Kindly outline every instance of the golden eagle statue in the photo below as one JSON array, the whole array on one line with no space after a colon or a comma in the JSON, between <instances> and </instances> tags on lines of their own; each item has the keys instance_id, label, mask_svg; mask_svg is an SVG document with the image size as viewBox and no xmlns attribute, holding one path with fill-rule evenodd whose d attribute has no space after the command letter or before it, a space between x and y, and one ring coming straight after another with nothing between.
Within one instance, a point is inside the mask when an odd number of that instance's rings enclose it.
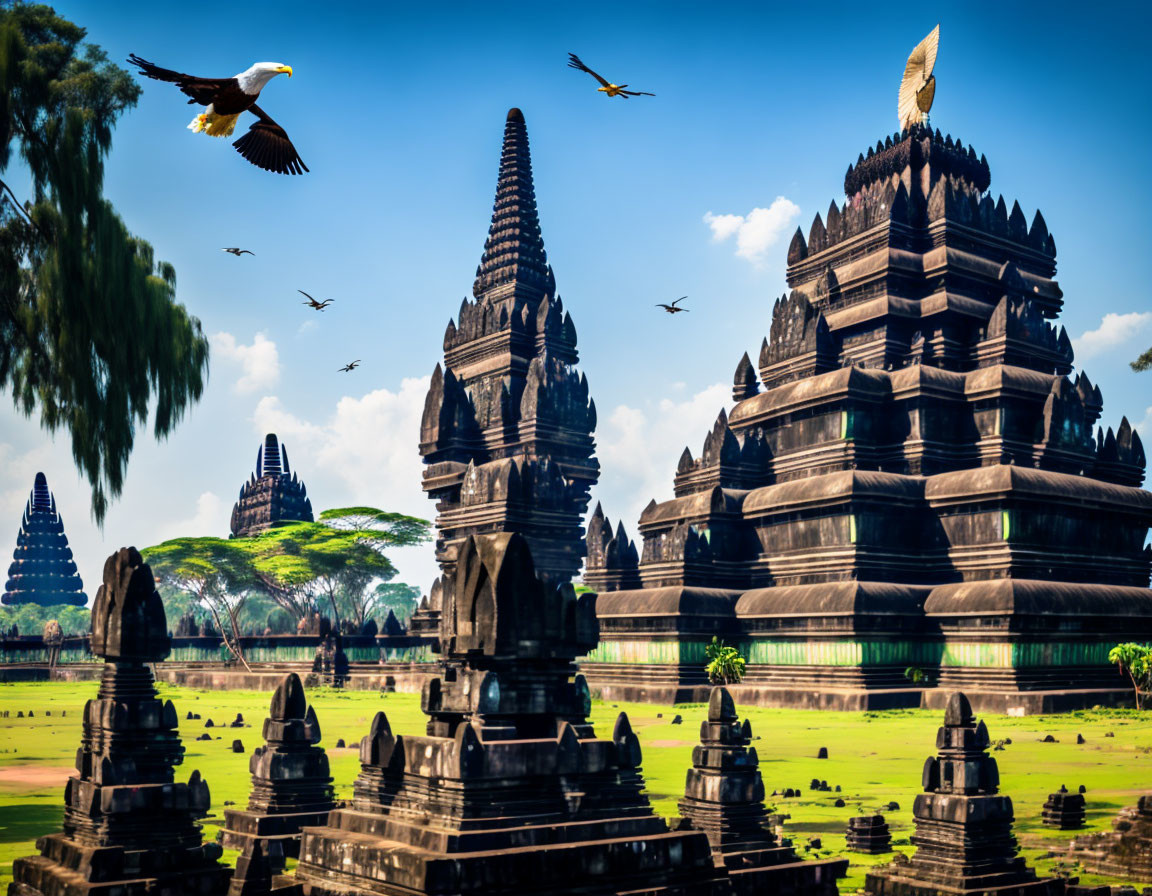
<instances>
[{"instance_id":1,"label":"golden eagle statue","mask_svg":"<svg viewBox=\"0 0 1152 896\"><path fill-rule=\"evenodd\" d=\"M939 46L940 25L937 25L914 49L908 59L899 90L898 113L901 128L904 129L923 122L932 105L935 91L935 78L932 74Z\"/></svg>"}]
</instances>

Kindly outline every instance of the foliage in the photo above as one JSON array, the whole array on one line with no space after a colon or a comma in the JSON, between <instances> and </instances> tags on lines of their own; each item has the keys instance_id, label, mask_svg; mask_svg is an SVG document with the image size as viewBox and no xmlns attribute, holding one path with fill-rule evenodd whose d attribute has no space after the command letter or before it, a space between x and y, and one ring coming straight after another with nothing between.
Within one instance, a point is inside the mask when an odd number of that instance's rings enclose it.
<instances>
[{"instance_id":1,"label":"foliage","mask_svg":"<svg viewBox=\"0 0 1152 896\"><path fill-rule=\"evenodd\" d=\"M710 644L706 646L705 651L709 661L704 668L711 683L724 685L741 682L745 674L746 662L736 647L726 646L718 637L714 636Z\"/></svg>"},{"instance_id":2,"label":"foliage","mask_svg":"<svg viewBox=\"0 0 1152 896\"><path fill-rule=\"evenodd\" d=\"M389 611L393 613L398 621L406 627L417 607L421 596L420 589L409 584L392 582L380 582L368 594L364 602L364 619L358 623L361 627L370 618L375 619L380 630L384 629L383 625Z\"/></svg>"},{"instance_id":3,"label":"foliage","mask_svg":"<svg viewBox=\"0 0 1152 896\"><path fill-rule=\"evenodd\" d=\"M1110 651L1108 657L1109 662L1115 664L1129 679L1134 689L1136 708L1142 709L1142 696L1152 690L1152 645L1125 642L1114 647Z\"/></svg>"},{"instance_id":4,"label":"foliage","mask_svg":"<svg viewBox=\"0 0 1152 896\"><path fill-rule=\"evenodd\" d=\"M131 234L103 193L103 166L117 118L136 103L141 90L126 71L111 63L99 47L83 43L86 31L45 6L0 1L0 174L7 172L15 146L31 177L31 200L21 203L7 183L0 181L0 385L11 390L15 405L27 416L38 410L43 428L70 432L73 459L92 487L92 515L102 522L110 499L120 494L137 426L146 423L152 405L154 436L165 438L202 393L208 365L208 343L197 320L175 301L175 272L169 264L155 262L150 244Z\"/></svg>"},{"instance_id":5,"label":"foliage","mask_svg":"<svg viewBox=\"0 0 1152 896\"><path fill-rule=\"evenodd\" d=\"M68 605L42 606L30 603L12 607L0 607L0 631L8 632L14 624L20 632L27 634L42 632L47 622L56 619L65 636L81 636L87 634L91 629L90 612L87 608Z\"/></svg>"},{"instance_id":6,"label":"foliage","mask_svg":"<svg viewBox=\"0 0 1152 896\"><path fill-rule=\"evenodd\" d=\"M144 550L143 555L158 583L188 595L195 604L208 611L231 653L248 669L241 645L241 614L257 583L247 553L238 541L213 537L188 537L174 539Z\"/></svg>"},{"instance_id":7,"label":"foliage","mask_svg":"<svg viewBox=\"0 0 1152 896\"><path fill-rule=\"evenodd\" d=\"M1152 369L1152 347L1144 352L1134 361L1130 363L1131 369L1136 372L1143 372Z\"/></svg>"},{"instance_id":8,"label":"foliage","mask_svg":"<svg viewBox=\"0 0 1152 896\"><path fill-rule=\"evenodd\" d=\"M914 666L909 666L904 671L904 677L911 682L915 684L920 684L926 682L927 678L927 674L924 669Z\"/></svg>"}]
</instances>

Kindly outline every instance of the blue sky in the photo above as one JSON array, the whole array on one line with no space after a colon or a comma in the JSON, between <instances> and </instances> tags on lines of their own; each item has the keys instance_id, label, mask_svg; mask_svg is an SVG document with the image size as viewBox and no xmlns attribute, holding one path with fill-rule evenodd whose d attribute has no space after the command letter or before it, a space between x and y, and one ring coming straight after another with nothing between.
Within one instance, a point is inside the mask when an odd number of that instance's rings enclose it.
<instances>
[{"instance_id":1,"label":"blue sky","mask_svg":"<svg viewBox=\"0 0 1152 896\"><path fill-rule=\"evenodd\" d=\"M318 509L362 502L431 517L434 507L420 493L417 429L428 374L440 358L443 328L470 289L490 216L504 116L510 105L524 109L530 135L544 238L562 295L579 331L582 362L598 407L602 480L596 494L630 529L647 499L670 497L675 460L686 442L695 452L717 411L729 402L732 372L745 349L754 355L784 284L784 257L791 232L841 196L844 170L863 150L896 129L896 91L908 52L939 20L942 32L932 123L988 155L994 193L1043 213L1057 243L1065 323L1078 348L1077 362L1103 390L1108 425L1126 415L1152 437L1152 374L1133 375L1126 362L1152 343L1152 312L1146 268L1150 247L1149 76L1144 42L1152 16L1146 4L1113 5L1103 17L1081 4L943 3L918 12L911 4L625 3L615 5L531 3L344 4L104 2L56 3L117 61L134 52L165 66L208 76L232 75L255 61L281 61L296 69L267 87L260 105L288 130L312 173L295 179L268 174L245 163L227 144L185 130L195 111L172 86L146 80L141 102L116 129L105 189L131 227L177 268L179 296L214 338L211 381L204 399L162 446L142 430L122 497L100 531L88 516L88 487L74 474L65 437L52 441L0 399L0 540L14 537L34 472L47 472L89 591L94 592L104 556L122 544L146 545L179 534L226 534L230 509L266 428L278 430ZM569 50L608 77L659 96L609 101L589 77L564 66ZM425 587L434 573L430 548L397 556L404 577ZM705 214L750 216L740 255L736 236L716 241ZM652 305L686 293L691 314L670 317ZM297 288L336 302L321 315L300 306ZM218 251L239 244L258 253L238 259ZM351 376L335 370L353 357L364 362Z\"/></svg>"}]
</instances>

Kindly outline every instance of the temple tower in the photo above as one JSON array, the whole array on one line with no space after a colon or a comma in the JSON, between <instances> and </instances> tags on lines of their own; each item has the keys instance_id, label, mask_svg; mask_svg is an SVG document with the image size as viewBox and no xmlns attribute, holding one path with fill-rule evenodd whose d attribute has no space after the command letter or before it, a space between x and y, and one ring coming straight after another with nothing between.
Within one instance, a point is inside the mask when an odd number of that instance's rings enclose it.
<instances>
[{"instance_id":1,"label":"temple tower","mask_svg":"<svg viewBox=\"0 0 1152 896\"><path fill-rule=\"evenodd\" d=\"M857 708L920 704L922 688L903 675L910 666L924 671L931 706L958 686L989 710L1048 711L1126 699L1106 653L1119 640L1152 638L1151 556L1144 543L1152 520L1152 494L1143 489L1145 450L1129 421L1101 430L1102 394L1074 364L1069 334L1055 322L1065 299L1055 279L1055 242L1038 210L1029 222L1019 204L992 197L989 162L959 140L918 123L877 143L847 169L845 199L816 215L807 236L797 229L787 254L788 293L775 302L756 366L746 352L735 367L732 409L721 411L698 456L685 449L674 476L674 499L649 505L640 518L639 588L622 584L631 574L616 555L599 548L607 533L591 532L587 582L616 592L599 606L603 637L599 654L583 667L608 698L702 699L701 645L715 633L741 644L749 661L747 678L733 693L766 703Z\"/></svg>"},{"instance_id":2,"label":"temple tower","mask_svg":"<svg viewBox=\"0 0 1152 896\"><path fill-rule=\"evenodd\" d=\"M473 299L462 301L457 319L449 322L444 339L444 363L435 368L422 419L420 450L426 463L422 487L437 503L437 556L445 573L452 573L459 544L470 534L518 531L529 541L540 577L553 584L570 581L579 571L584 553L582 520L599 467L594 455L595 404L589 399L587 379L577 370L576 329L558 294L544 248L536 206L527 133L522 112L512 108L507 117L492 220L473 288Z\"/></svg>"},{"instance_id":3,"label":"temple tower","mask_svg":"<svg viewBox=\"0 0 1152 896\"><path fill-rule=\"evenodd\" d=\"M257 534L281 523L299 521L310 522L314 520L312 508L304 483L290 470L286 447L280 444L275 434L269 433L258 450L255 472L241 488L238 500L233 509L231 519L231 537L245 537Z\"/></svg>"},{"instance_id":4,"label":"temple tower","mask_svg":"<svg viewBox=\"0 0 1152 896\"><path fill-rule=\"evenodd\" d=\"M42 472L36 474L33 490L26 505L2 600L3 605L30 603L46 606L63 604L83 606L88 602L53 496L49 490L45 476Z\"/></svg>"}]
</instances>

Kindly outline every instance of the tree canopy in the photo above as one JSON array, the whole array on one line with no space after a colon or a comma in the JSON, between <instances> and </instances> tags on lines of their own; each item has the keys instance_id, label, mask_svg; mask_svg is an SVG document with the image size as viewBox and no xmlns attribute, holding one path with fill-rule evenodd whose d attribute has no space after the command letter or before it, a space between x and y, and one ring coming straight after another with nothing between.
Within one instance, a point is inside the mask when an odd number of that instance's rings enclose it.
<instances>
[{"instance_id":1,"label":"tree canopy","mask_svg":"<svg viewBox=\"0 0 1152 896\"><path fill-rule=\"evenodd\" d=\"M1144 352L1134 361L1130 362L1130 366L1134 372L1144 372L1152 368L1152 347Z\"/></svg>"},{"instance_id":2,"label":"tree canopy","mask_svg":"<svg viewBox=\"0 0 1152 896\"><path fill-rule=\"evenodd\" d=\"M0 388L10 389L16 407L29 417L37 410L44 429L69 431L74 461L92 487L92 516L102 522L110 499L120 494L138 423L146 424L151 407L154 433L159 440L172 431L189 405L200 398L207 375L209 346L199 321L175 301L175 273L171 265L155 262L151 245L131 233L103 193L104 164L117 118L137 103L140 90L128 72L113 64L99 47L84 43L85 30L42 5L0 1L0 176L6 177L15 148L31 179L31 197L20 197L5 179L0 183Z\"/></svg>"}]
</instances>

